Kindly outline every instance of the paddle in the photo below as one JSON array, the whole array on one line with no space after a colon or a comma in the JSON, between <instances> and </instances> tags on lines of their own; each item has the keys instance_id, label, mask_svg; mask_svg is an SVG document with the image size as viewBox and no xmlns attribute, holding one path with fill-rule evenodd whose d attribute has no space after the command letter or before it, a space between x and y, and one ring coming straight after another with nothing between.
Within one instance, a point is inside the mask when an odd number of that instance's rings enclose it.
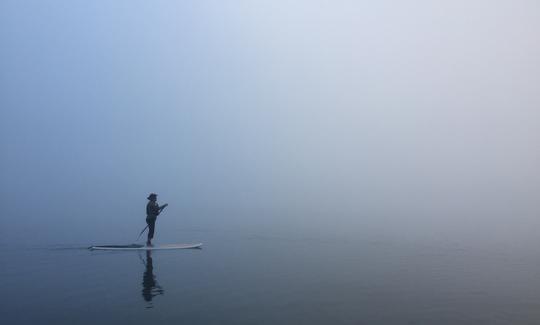
<instances>
[{"instance_id":1,"label":"paddle","mask_svg":"<svg viewBox=\"0 0 540 325\"><path fill-rule=\"evenodd\" d=\"M140 233L137 239L137 241L139 240L141 236L146 230L149 226L148 224L147 224ZM161 211L169 205L167 203L163 205L159 208L161 214Z\"/></svg>"}]
</instances>

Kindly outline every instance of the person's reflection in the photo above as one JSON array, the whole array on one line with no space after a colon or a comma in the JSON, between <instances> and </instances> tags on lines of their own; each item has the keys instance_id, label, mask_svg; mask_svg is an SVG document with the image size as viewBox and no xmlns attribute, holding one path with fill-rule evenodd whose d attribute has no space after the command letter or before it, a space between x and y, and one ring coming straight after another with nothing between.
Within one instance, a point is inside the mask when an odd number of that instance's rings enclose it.
<instances>
[{"instance_id":1,"label":"person's reflection","mask_svg":"<svg viewBox=\"0 0 540 325\"><path fill-rule=\"evenodd\" d=\"M152 308L151 302L154 297L160 295L164 294L164 291L161 286L157 283L155 275L153 273L153 263L150 250L147 250L146 252L145 271L143 275L143 281L142 283L143 287L142 291L142 295L145 301L149 302L149 306L146 308Z\"/></svg>"}]
</instances>

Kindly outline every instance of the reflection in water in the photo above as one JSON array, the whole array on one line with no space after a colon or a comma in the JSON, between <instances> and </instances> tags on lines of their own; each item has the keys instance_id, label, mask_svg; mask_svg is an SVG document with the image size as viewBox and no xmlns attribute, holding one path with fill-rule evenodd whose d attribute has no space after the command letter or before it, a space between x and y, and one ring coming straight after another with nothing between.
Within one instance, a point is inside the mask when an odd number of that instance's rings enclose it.
<instances>
[{"instance_id":1,"label":"reflection in water","mask_svg":"<svg viewBox=\"0 0 540 325\"><path fill-rule=\"evenodd\" d=\"M158 283L157 283L155 275L153 273L153 263L150 250L146 251L145 271L143 275L143 281L142 283L143 287L142 291L142 295L145 301L149 302L147 308L151 308L153 307L151 303L153 298L164 293L164 291Z\"/></svg>"}]
</instances>

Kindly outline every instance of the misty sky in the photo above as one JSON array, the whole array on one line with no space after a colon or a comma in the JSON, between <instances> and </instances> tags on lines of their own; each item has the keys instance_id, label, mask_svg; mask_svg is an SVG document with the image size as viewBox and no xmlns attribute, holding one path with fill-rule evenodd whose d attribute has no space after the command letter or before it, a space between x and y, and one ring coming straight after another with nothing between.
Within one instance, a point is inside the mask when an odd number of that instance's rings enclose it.
<instances>
[{"instance_id":1,"label":"misty sky","mask_svg":"<svg viewBox=\"0 0 540 325\"><path fill-rule=\"evenodd\" d=\"M47 235L56 243L120 236L128 240L143 227L146 195L153 191L171 206L158 225L172 237L177 229L280 230L338 233L370 233L499 237L504 239L535 238L540 227L540 36L540 4L537 0L367 1L36 1L4 0L0 2L0 172L1 240L28 240Z\"/></svg>"}]
</instances>

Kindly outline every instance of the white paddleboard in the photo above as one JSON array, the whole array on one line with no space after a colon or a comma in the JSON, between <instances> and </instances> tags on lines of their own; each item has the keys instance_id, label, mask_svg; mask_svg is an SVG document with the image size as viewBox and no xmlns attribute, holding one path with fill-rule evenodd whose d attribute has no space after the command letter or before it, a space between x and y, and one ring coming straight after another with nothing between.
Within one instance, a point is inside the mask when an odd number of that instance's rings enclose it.
<instances>
[{"instance_id":1,"label":"white paddleboard","mask_svg":"<svg viewBox=\"0 0 540 325\"><path fill-rule=\"evenodd\" d=\"M202 245L202 243L197 243L193 244L170 244L164 245L148 246L136 244L128 245L106 245L92 246L88 248L91 250L164 250L185 249L189 249L200 248Z\"/></svg>"}]
</instances>

